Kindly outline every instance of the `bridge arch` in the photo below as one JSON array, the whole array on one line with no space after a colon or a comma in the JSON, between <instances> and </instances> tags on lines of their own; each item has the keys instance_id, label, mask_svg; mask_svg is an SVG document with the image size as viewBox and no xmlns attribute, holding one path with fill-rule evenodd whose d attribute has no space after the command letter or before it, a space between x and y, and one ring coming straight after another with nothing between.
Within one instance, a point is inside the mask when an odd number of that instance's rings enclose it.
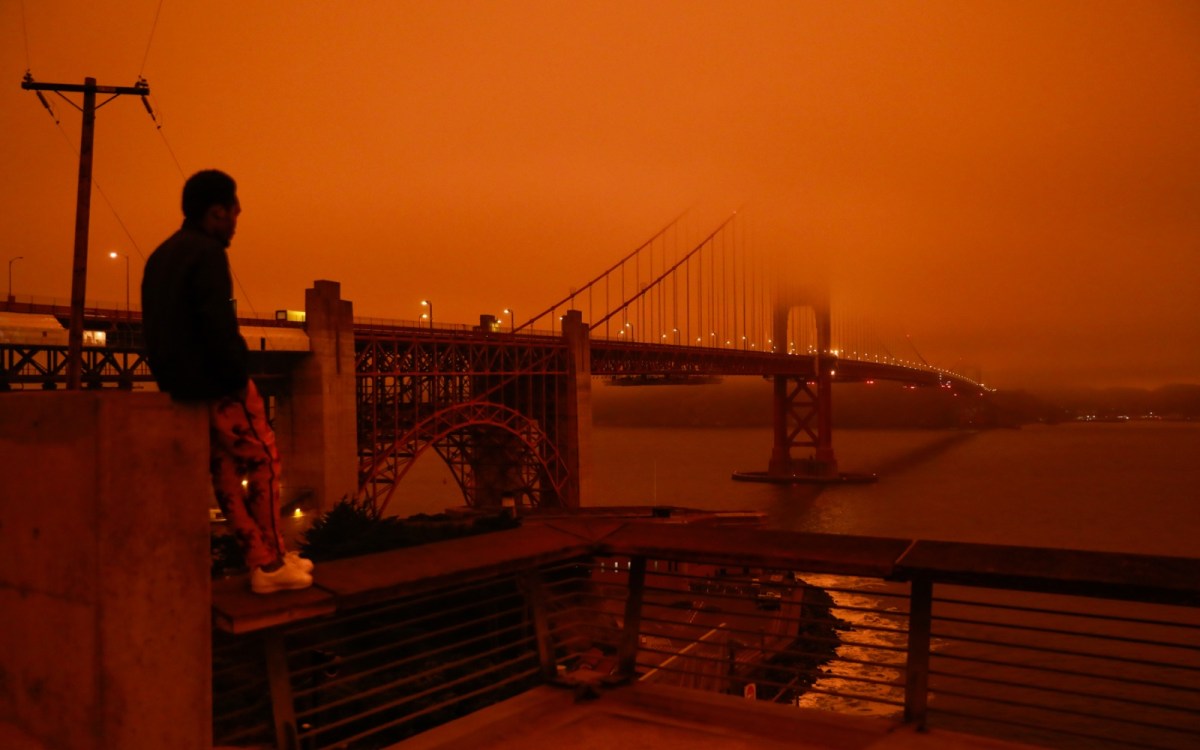
<instances>
[{"instance_id":1,"label":"bridge arch","mask_svg":"<svg viewBox=\"0 0 1200 750\"><path fill-rule=\"evenodd\" d=\"M367 499L377 515L382 515L401 480L420 456L433 449L449 466L468 505L475 507L497 506L503 495L510 495L523 507L550 507L560 505L570 476L567 465L554 442L535 421L510 407L486 401L468 401L438 410L415 424L395 440L377 447L374 456L360 467L359 499ZM481 473L487 473L487 483L482 485L477 479Z\"/></svg>"}]
</instances>

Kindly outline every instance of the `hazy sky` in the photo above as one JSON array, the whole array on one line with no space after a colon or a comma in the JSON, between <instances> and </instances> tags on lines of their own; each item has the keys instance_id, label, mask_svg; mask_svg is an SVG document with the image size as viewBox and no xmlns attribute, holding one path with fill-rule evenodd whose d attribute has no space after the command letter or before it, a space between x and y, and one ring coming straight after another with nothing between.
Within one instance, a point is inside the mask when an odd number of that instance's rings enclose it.
<instances>
[{"instance_id":1,"label":"hazy sky","mask_svg":"<svg viewBox=\"0 0 1200 750\"><path fill-rule=\"evenodd\" d=\"M1200 379L1200 2L981 2L484 2L149 0L0 0L0 171L0 230L16 296L69 298L80 115L66 102L51 96L61 128L19 83L27 67L38 81L132 85L140 73L149 81L161 132L134 97L119 97L98 112L94 177L114 208L97 192L93 201L88 299L123 303L124 267L107 252L130 253L135 296L144 257L179 224L180 172L221 167L238 179L244 212L231 253L242 311L300 307L313 279L337 279L359 315L414 319L422 297L435 300L439 320L465 323L508 306L531 314L586 281L697 201L719 212L747 204L756 218L755 241L788 258L786 273L802 279L828 266L835 295L906 331L932 363L979 368L988 384L1011 387L1055 383L1155 385Z\"/></svg>"}]
</instances>

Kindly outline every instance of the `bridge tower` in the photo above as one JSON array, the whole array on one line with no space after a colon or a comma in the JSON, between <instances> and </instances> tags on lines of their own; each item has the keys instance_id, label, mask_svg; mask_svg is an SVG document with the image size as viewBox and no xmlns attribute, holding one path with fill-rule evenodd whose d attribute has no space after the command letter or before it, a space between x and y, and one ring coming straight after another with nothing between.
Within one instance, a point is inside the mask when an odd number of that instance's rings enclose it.
<instances>
[{"instance_id":1,"label":"bridge tower","mask_svg":"<svg viewBox=\"0 0 1200 750\"><path fill-rule=\"evenodd\" d=\"M797 308L810 308L813 312L816 342L810 370L773 375L773 446L766 471L737 472L733 475L736 480L781 483L871 481L873 476L840 473L832 442L832 384L837 365L837 356L832 347L831 313L828 290L821 288L782 288L772 311L772 332L774 341L787 343L802 338L788 330L792 311ZM807 455L795 456L792 451L807 451Z\"/></svg>"},{"instance_id":2,"label":"bridge tower","mask_svg":"<svg viewBox=\"0 0 1200 750\"><path fill-rule=\"evenodd\" d=\"M816 331L816 353L813 359L813 372L793 375L774 375L773 414L773 445L767 472L768 477L783 479L830 480L839 478L837 462L832 443L832 375L837 362L831 347L831 318L827 293L808 297L808 305L813 309ZM783 299L773 310L772 330L775 341L786 342L797 337L789 337L788 326L795 299ZM809 449L808 457L794 457L792 449Z\"/></svg>"}]
</instances>

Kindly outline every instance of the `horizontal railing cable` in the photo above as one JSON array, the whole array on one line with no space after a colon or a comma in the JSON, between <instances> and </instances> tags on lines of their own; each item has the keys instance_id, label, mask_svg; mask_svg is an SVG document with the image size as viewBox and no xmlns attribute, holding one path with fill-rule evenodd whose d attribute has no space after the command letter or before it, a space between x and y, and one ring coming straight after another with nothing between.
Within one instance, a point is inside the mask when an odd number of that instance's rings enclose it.
<instances>
[{"instance_id":1,"label":"horizontal railing cable","mask_svg":"<svg viewBox=\"0 0 1200 750\"><path fill-rule=\"evenodd\" d=\"M1063 648L1025 644L982 638L978 638L934 632L931 637L935 639L1001 647L1034 652L1087 658L1105 661L1195 672L1200 673L1200 666L1181 664L1085 651L1081 651Z\"/></svg>"},{"instance_id":2,"label":"horizontal railing cable","mask_svg":"<svg viewBox=\"0 0 1200 750\"><path fill-rule=\"evenodd\" d=\"M1195 686L1187 686L1150 680L1123 675L1115 675L1069 669L1065 668L1014 662L975 656L951 654L935 650L930 656L934 658L951 660L1045 673L1096 680L1103 680L1157 688L1195 692Z\"/></svg>"},{"instance_id":3,"label":"horizontal railing cable","mask_svg":"<svg viewBox=\"0 0 1200 750\"><path fill-rule=\"evenodd\" d=\"M494 640L498 635L514 631L528 630L529 626L523 623L518 624L496 631L490 631L476 637L460 641L456 641L436 648L421 651L410 656L365 670L351 672L343 676L323 680L320 685L305 689L293 690L294 697L300 698L323 689L360 680L390 669L394 669L420 660L426 659L487 640ZM355 654L352 659L344 658L339 663L339 667L344 667L352 661L361 661L367 654ZM502 649L530 642L532 636L527 638L506 642ZM306 672L328 669L326 665L317 665ZM299 669L292 672L294 677L304 676ZM410 640L409 645L428 638Z\"/></svg>"},{"instance_id":4,"label":"horizontal railing cable","mask_svg":"<svg viewBox=\"0 0 1200 750\"><path fill-rule=\"evenodd\" d=\"M438 664L437 669L409 675L362 690L346 697L326 702L307 710L296 712L297 718L304 718L353 702L357 701L424 679L429 672L443 672L478 661L499 653L510 651L517 646L530 645L535 642L535 638L531 636L524 639L507 643L484 652L473 653L465 657ZM519 658L526 658L530 654L526 654Z\"/></svg>"},{"instance_id":5,"label":"horizontal railing cable","mask_svg":"<svg viewBox=\"0 0 1200 750\"><path fill-rule=\"evenodd\" d=\"M1176 642L1137 638L1126 636L1071 630L1041 626L944 616L935 614L931 619L935 622L962 624L1046 634L1061 635L1141 645L1147 645L1200 652L1200 644L1186 644Z\"/></svg>"},{"instance_id":6,"label":"horizontal railing cable","mask_svg":"<svg viewBox=\"0 0 1200 750\"><path fill-rule=\"evenodd\" d=\"M1195 715L1196 707L1179 706L1163 703L1158 703L1122 696L1089 691L1071 689L991 677L958 674L939 670L929 669L929 675L984 684L1018 688L1018 689L1053 693L1063 695L1093 699L1157 709L1173 712L1181 712Z\"/></svg>"},{"instance_id":7,"label":"horizontal railing cable","mask_svg":"<svg viewBox=\"0 0 1200 750\"><path fill-rule=\"evenodd\" d=\"M1151 625L1196 630L1200 630L1200 623L1186 623L1175 621L1080 611L1073 611L1040 607L1006 604L975 600L967 600L934 596L933 604L951 604L1026 613L1056 615L1080 619L1096 619L1105 621L1144 625Z\"/></svg>"},{"instance_id":8,"label":"horizontal railing cable","mask_svg":"<svg viewBox=\"0 0 1200 750\"><path fill-rule=\"evenodd\" d=\"M336 744L325 747L345 747L352 743L443 709L447 707L491 692L495 692L506 685L528 679L536 675L538 671L536 667L499 680L487 686L457 696L453 699L436 704L384 723L354 735L336 740ZM471 675L430 689L407 699L384 706L370 713L375 713L401 705L478 677L480 675ZM478 674L490 673L504 669L521 660L515 660L486 670ZM321 734L316 728L305 732L298 733L298 738L303 739Z\"/></svg>"}]
</instances>

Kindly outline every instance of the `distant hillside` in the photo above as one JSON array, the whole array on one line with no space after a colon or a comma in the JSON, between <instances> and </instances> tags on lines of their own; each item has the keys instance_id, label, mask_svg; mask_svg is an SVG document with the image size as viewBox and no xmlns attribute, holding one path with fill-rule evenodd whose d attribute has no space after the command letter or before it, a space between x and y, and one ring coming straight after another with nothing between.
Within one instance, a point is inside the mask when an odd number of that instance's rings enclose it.
<instances>
[{"instance_id":1,"label":"distant hillside","mask_svg":"<svg viewBox=\"0 0 1200 750\"><path fill-rule=\"evenodd\" d=\"M1015 426L1023 423L1067 421L1082 417L1108 418L1126 416L1138 419L1149 415L1171 419L1200 419L1200 385L1175 385L1154 389L1082 389L1039 395L1023 391L998 391L976 401L941 389L924 388L908 389L894 383L834 385L834 424L841 427L882 428L918 428ZM729 378L717 385L614 386L598 380L593 385L593 417L596 425L627 426L763 427L772 424L772 383L762 378Z\"/></svg>"}]
</instances>

